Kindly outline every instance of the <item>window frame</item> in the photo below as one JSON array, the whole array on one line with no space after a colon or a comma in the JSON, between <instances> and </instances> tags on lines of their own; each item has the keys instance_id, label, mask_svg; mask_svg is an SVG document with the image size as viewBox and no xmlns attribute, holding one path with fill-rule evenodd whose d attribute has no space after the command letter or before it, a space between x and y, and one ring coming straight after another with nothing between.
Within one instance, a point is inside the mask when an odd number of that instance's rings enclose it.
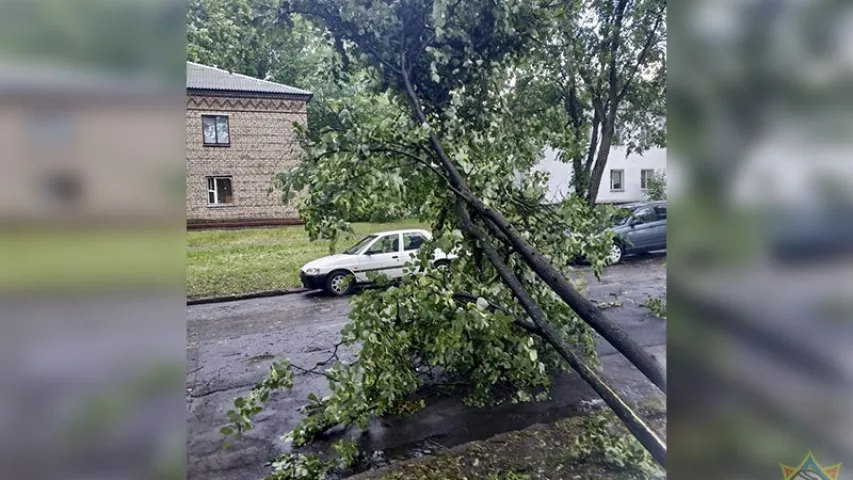
<instances>
[{"instance_id":1,"label":"window frame","mask_svg":"<svg viewBox=\"0 0 853 480\"><path fill-rule=\"evenodd\" d=\"M640 182L641 190L646 191L648 187L647 183L648 179L654 178L655 173L655 169L641 169L640 174ZM649 172L648 177L645 177L644 174L645 172Z\"/></svg>"},{"instance_id":2,"label":"window frame","mask_svg":"<svg viewBox=\"0 0 853 480\"><path fill-rule=\"evenodd\" d=\"M400 234L390 234L377 237L371 245L364 250L363 255L377 255L400 254L402 247L402 238ZM398 247L396 251L384 252L386 251L374 252L371 253L372 250L377 244L384 243L385 239L389 239L393 247L394 237L397 237Z\"/></svg>"},{"instance_id":3,"label":"window frame","mask_svg":"<svg viewBox=\"0 0 853 480\"><path fill-rule=\"evenodd\" d=\"M205 177L207 184L207 206L214 208L230 207L235 205L234 196L233 177L229 175L219 175L217 176L207 176ZM221 179L228 180L231 193L231 201L226 203L219 201L219 192L217 186L217 180ZM214 196L214 203L210 203L210 195L212 192ZM211 181L213 185L211 189Z\"/></svg>"},{"instance_id":4,"label":"window frame","mask_svg":"<svg viewBox=\"0 0 853 480\"><path fill-rule=\"evenodd\" d=\"M407 232L402 234L402 238L401 247L404 252L410 252L419 251L427 241L427 239L422 233L418 232ZM414 249L406 249L406 244L405 244L407 236L412 237L416 237L421 239L421 243L419 247Z\"/></svg>"},{"instance_id":5,"label":"window frame","mask_svg":"<svg viewBox=\"0 0 853 480\"><path fill-rule=\"evenodd\" d=\"M610 192L625 192L625 169L610 169L610 173L609 177L610 183ZM620 184L621 184L620 188L614 188L613 175L614 172L620 172Z\"/></svg>"},{"instance_id":6,"label":"window frame","mask_svg":"<svg viewBox=\"0 0 853 480\"><path fill-rule=\"evenodd\" d=\"M202 129L202 142L205 147L231 147L230 121L230 117L226 114L201 114ZM205 137L205 118L213 118L216 137L214 143L209 143ZM223 118L225 119L228 141L226 142L219 142L219 132L216 126L219 118Z\"/></svg>"}]
</instances>

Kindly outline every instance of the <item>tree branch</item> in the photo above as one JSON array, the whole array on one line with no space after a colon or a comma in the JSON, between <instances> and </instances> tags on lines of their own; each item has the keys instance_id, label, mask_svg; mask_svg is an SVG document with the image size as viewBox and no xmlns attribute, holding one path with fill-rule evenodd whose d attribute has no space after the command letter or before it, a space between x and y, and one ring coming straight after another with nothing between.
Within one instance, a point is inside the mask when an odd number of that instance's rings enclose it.
<instances>
[{"instance_id":1,"label":"tree branch","mask_svg":"<svg viewBox=\"0 0 853 480\"><path fill-rule=\"evenodd\" d=\"M659 28L663 18L663 11L665 8L665 2L659 11L657 12L654 25L649 32L645 43L641 51L638 56L636 63L633 66L617 96L618 101L622 100L636 75L640 67L643 63L654 41L657 29Z\"/></svg>"},{"instance_id":2,"label":"tree branch","mask_svg":"<svg viewBox=\"0 0 853 480\"><path fill-rule=\"evenodd\" d=\"M553 347L564 360L590 385L625 424L628 429L651 454L660 465L664 466L666 459L666 446L654 431L631 408L585 361L572 351L557 331L546 318L544 312L537 306L516 276L511 272L485 234L472 220L462 200L458 198L456 204L457 213L465 228L469 233L482 247L502 279L539 329L539 336Z\"/></svg>"},{"instance_id":3,"label":"tree branch","mask_svg":"<svg viewBox=\"0 0 853 480\"><path fill-rule=\"evenodd\" d=\"M496 234L505 235L507 244L513 245L535 273L568 305L587 323L621 353L647 377L652 383L665 392L666 388L666 378L657 362L641 346L591 302L574 289L557 269L546 261L542 253L521 237L512 225L497 211L488 207L470 192L464 179L445 153L435 133L431 130L413 88L406 69L404 56L403 61L403 78L411 106L419 123L427 127L431 144L448 174L450 185L455 188L458 198L462 198L476 210L479 214L488 219L487 225L492 225Z\"/></svg>"},{"instance_id":4,"label":"tree branch","mask_svg":"<svg viewBox=\"0 0 853 480\"><path fill-rule=\"evenodd\" d=\"M609 112L605 120L609 126L612 126L613 120L618 109L617 61L617 55L620 45L622 25L625 10L627 6L627 0L619 0L616 7L614 23L609 50L609 73L608 77L609 91Z\"/></svg>"},{"instance_id":5,"label":"tree branch","mask_svg":"<svg viewBox=\"0 0 853 480\"><path fill-rule=\"evenodd\" d=\"M506 308L496 304L488 299L483 298L488 302L489 306L493 311L496 310L504 314L513 318L514 324L531 333L539 335L541 334L541 329L535 325L535 324L514 315ZM466 292L454 292L453 297L458 300L462 300L468 303L475 303L480 297L471 294Z\"/></svg>"}]
</instances>

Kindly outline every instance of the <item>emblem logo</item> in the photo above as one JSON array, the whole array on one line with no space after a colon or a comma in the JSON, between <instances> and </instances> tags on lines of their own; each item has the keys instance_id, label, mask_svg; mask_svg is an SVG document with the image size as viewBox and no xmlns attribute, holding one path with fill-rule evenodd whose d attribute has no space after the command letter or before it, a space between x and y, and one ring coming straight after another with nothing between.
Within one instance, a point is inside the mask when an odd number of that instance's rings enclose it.
<instances>
[{"instance_id":1,"label":"emblem logo","mask_svg":"<svg viewBox=\"0 0 853 480\"><path fill-rule=\"evenodd\" d=\"M821 466L816 460L810 451L805 459L797 466L793 467L781 464L784 480L838 480L841 464L825 467Z\"/></svg>"}]
</instances>

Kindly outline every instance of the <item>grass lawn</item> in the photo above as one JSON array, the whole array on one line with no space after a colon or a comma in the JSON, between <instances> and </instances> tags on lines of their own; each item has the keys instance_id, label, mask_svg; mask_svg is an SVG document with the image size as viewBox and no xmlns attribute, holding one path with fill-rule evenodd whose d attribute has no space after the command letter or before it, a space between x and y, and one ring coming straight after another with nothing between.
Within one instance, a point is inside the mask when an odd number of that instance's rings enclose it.
<instances>
[{"instance_id":1,"label":"grass lawn","mask_svg":"<svg viewBox=\"0 0 853 480\"><path fill-rule=\"evenodd\" d=\"M74 291L79 292L109 288L170 287L180 289L184 279L184 254L183 239L179 230L113 230L100 229L58 230L4 232L0 238L0 292L46 291Z\"/></svg>"},{"instance_id":2,"label":"grass lawn","mask_svg":"<svg viewBox=\"0 0 853 480\"><path fill-rule=\"evenodd\" d=\"M187 242L187 297L191 299L248 293L266 290L300 288L299 270L305 263L328 254L329 242L323 241L309 242L307 233L301 225L263 228L206 230L189 231ZM357 236L385 230L408 228L423 228L416 220L382 224L359 223L353 225ZM340 252L356 242L356 238L339 241L336 250Z\"/></svg>"}]
</instances>

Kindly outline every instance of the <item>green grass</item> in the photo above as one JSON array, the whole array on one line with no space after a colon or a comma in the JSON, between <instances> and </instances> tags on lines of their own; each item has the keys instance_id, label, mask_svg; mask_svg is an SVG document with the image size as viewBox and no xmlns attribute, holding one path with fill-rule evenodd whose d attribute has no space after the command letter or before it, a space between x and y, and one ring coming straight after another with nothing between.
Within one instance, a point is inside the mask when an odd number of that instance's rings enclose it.
<instances>
[{"instance_id":1,"label":"green grass","mask_svg":"<svg viewBox=\"0 0 853 480\"><path fill-rule=\"evenodd\" d=\"M0 236L0 292L50 291L74 291L169 286L180 288L184 280L185 261L182 235L178 232L161 230L63 230L30 232L6 232Z\"/></svg>"},{"instance_id":2,"label":"green grass","mask_svg":"<svg viewBox=\"0 0 853 480\"><path fill-rule=\"evenodd\" d=\"M303 226L280 227L240 229L202 230L188 232L187 245L187 297L191 299L242 294L268 290L300 288L299 270L305 263L329 254L329 241L310 242ZM357 237L378 231L408 228L421 228L425 226L415 221L403 221L385 224L373 224L365 223L353 224ZM336 248L338 252L347 248L358 239L340 240Z\"/></svg>"}]
</instances>

